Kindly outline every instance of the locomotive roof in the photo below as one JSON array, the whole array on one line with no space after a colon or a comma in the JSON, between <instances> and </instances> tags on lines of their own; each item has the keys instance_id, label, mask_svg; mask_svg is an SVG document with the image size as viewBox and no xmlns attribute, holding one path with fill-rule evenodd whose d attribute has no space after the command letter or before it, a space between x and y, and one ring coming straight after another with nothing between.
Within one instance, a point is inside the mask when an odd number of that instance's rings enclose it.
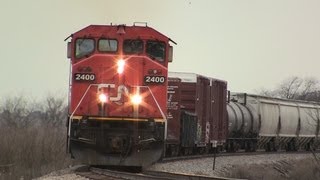
<instances>
[{"instance_id":1,"label":"locomotive roof","mask_svg":"<svg viewBox=\"0 0 320 180\"><path fill-rule=\"evenodd\" d=\"M139 26L135 25L131 26L121 25L90 25L72 34L71 36L76 35L82 35L80 34L88 35L89 33L89 36L97 37L101 36L101 34L107 35L114 34L112 35L117 34L117 32L119 29L119 27L124 27L124 29L125 33L136 34L134 33L139 34L140 37L158 37L174 42L169 38L163 34L156 30L150 27L146 26Z\"/></svg>"}]
</instances>

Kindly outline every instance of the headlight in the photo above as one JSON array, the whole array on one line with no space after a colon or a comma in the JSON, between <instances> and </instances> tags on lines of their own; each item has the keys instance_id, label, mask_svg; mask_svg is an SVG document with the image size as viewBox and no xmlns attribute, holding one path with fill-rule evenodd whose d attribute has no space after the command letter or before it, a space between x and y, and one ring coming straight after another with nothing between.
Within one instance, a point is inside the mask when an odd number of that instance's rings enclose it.
<instances>
[{"instance_id":1,"label":"headlight","mask_svg":"<svg viewBox=\"0 0 320 180\"><path fill-rule=\"evenodd\" d=\"M131 99L132 104L137 105L139 105L142 101L142 96L138 94L136 94L132 96Z\"/></svg>"},{"instance_id":2,"label":"headlight","mask_svg":"<svg viewBox=\"0 0 320 180\"><path fill-rule=\"evenodd\" d=\"M124 70L125 62L123 59L120 59L120 61L119 59L117 63L118 67L117 72L120 74L122 74Z\"/></svg>"},{"instance_id":3,"label":"headlight","mask_svg":"<svg viewBox=\"0 0 320 180\"><path fill-rule=\"evenodd\" d=\"M107 96L104 94L100 94L99 97L99 101L102 103L106 103L107 101Z\"/></svg>"}]
</instances>

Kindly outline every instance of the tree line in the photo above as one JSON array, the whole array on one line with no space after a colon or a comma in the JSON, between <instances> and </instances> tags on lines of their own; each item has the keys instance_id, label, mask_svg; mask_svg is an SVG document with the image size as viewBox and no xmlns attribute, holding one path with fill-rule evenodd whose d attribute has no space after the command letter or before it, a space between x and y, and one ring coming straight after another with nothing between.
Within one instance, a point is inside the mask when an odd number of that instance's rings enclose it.
<instances>
[{"instance_id":1,"label":"tree line","mask_svg":"<svg viewBox=\"0 0 320 180\"><path fill-rule=\"evenodd\" d=\"M22 95L18 96L2 98L0 101L0 179L29 179L43 175L56 170L62 169L74 163L66 152L66 138L67 132L66 123L68 110L65 96L51 94L42 100L38 101L31 98L28 98Z\"/></svg>"},{"instance_id":2,"label":"tree line","mask_svg":"<svg viewBox=\"0 0 320 180\"><path fill-rule=\"evenodd\" d=\"M279 84L277 85L275 89L260 89L258 93L265 96L281 98L290 99L309 101L320 102L320 81L314 77L312 77L302 78L297 76L293 76L284 80Z\"/></svg>"}]
</instances>

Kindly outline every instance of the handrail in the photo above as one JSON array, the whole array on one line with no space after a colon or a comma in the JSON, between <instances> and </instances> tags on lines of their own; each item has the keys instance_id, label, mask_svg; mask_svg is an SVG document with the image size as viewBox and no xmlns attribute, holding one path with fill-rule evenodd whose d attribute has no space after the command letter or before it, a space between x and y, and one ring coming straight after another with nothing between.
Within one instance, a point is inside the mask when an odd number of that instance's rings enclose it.
<instances>
[{"instance_id":1,"label":"handrail","mask_svg":"<svg viewBox=\"0 0 320 180\"><path fill-rule=\"evenodd\" d=\"M74 110L71 114L68 121L68 134L67 149L69 153L70 151L70 142L71 128L71 124L73 117L75 113L79 107L85 96L88 92L89 90L92 86L96 86L100 84L90 84L83 95L79 102Z\"/></svg>"}]
</instances>

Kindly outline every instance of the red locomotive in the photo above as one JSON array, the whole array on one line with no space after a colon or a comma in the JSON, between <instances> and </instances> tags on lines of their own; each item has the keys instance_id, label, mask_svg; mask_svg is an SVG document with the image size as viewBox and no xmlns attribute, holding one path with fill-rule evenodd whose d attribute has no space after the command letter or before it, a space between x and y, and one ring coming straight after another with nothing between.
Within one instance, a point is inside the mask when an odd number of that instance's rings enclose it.
<instances>
[{"instance_id":1,"label":"red locomotive","mask_svg":"<svg viewBox=\"0 0 320 180\"><path fill-rule=\"evenodd\" d=\"M134 26L116 25L91 25L71 35L71 40L68 44L68 55L71 60L70 85L68 131L68 151L76 158L85 163L99 165L145 166L158 160L163 153L166 124L168 74L168 62L172 62L172 47L169 43L174 41L157 31L147 26Z\"/></svg>"}]
</instances>

